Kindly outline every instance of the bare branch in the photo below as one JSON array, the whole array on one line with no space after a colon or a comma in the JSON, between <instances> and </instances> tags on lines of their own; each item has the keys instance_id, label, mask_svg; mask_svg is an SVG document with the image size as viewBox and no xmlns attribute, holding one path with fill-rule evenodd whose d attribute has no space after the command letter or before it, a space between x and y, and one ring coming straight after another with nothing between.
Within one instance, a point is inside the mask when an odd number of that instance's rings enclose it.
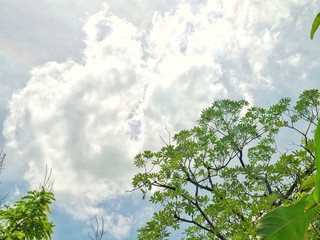
<instances>
[{"instance_id":1,"label":"bare branch","mask_svg":"<svg viewBox=\"0 0 320 240\"><path fill-rule=\"evenodd\" d=\"M95 216L95 220L96 222L95 227L92 223L91 225L94 236L92 237L90 233L88 231L88 237L92 240L101 240L104 234L105 234L104 225L104 219L101 215L101 226L100 226L97 216Z\"/></svg>"},{"instance_id":2,"label":"bare branch","mask_svg":"<svg viewBox=\"0 0 320 240\"><path fill-rule=\"evenodd\" d=\"M168 131L167 126L165 129L168 133L168 142L170 143L168 143L163 139L161 135L159 136L162 141L166 146L170 146L171 144L171 134L169 130Z\"/></svg>"},{"instance_id":3,"label":"bare branch","mask_svg":"<svg viewBox=\"0 0 320 240\"><path fill-rule=\"evenodd\" d=\"M3 147L0 152L0 174L4 166L4 162L6 155L3 151Z\"/></svg>"}]
</instances>

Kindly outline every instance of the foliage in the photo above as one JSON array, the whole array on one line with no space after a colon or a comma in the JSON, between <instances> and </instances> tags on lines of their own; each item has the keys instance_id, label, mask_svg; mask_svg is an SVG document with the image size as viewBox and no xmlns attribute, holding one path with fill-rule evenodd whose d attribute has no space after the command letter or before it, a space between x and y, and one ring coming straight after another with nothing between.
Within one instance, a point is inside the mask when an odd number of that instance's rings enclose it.
<instances>
[{"instance_id":1,"label":"foliage","mask_svg":"<svg viewBox=\"0 0 320 240\"><path fill-rule=\"evenodd\" d=\"M14 240L19 239L52 239L51 236L54 227L53 223L49 221L47 213L51 213L49 205L55 200L53 192L47 190L43 187L39 190L29 191L27 195L22 197L21 199L13 204L13 206L5 205L3 209L0 210L0 219L1 223L0 228L0 239L10 239Z\"/></svg>"},{"instance_id":2,"label":"foliage","mask_svg":"<svg viewBox=\"0 0 320 240\"><path fill-rule=\"evenodd\" d=\"M318 28L320 24L320 13L318 13L318 14L315 18L313 22L312 27L310 33L310 38L313 39L314 35Z\"/></svg>"},{"instance_id":3,"label":"foliage","mask_svg":"<svg viewBox=\"0 0 320 240\"><path fill-rule=\"evenodd\" d=\"M258 225L257 232L257 239L266 239L270 240L285 239L294 239L292 240L300 239L304 239L304 236L314 215L318 209L318 206L313 207L306 210L307 201L308 195L305 195L301 200L294 204L287 206L278 208L269 213L262 218Z\"/></svg>"},{"instance_id":4,"label":"foliage","mask_svg":"<svg viewBox=\"0 0 320 240\"><path fill-rule=\"evenodd\" d=\"M320 120L319 120L316 128L314 141L315 155L315 160L316 174L311 176L301 184L300 189L308 189L313 188L310 194L304 195L301 200L294 204L292 204L286 207L281 207L274 210L265 215L258 224L257 231L258 239L283 239L284 236L291 239L304 239L307 230L313 218L319 207L320 201L320 171L319 173L320 165Z\"/></svg>"},{"instance_id":5,"label":"foliage","mask_svg":"<svg viewBox=\"0 0 320 240\"><path fill-rule=\"evenodd\" d=\"M301 183L300 190L308 190L313 189L308 194L299 196L301 199L296 203L292 203L286 207L280 207L266 214L260 221L257 228L257 235L258 239L280 239L287 238L301 240L305 238L306 232L311 224L319 238L318 227L316 228L312 220L317 212L320 204L320 120L318 120L314 138L315 164L316 173L307 178L304 182ZM320 13L318 13L313 22L309 37L312 39L320 24ZM317 217L315 222L318 222Z\"/></svg>"},{"instance_id":6,"label":"foliage","mask_svg":"<svg viewBox=\"0 0 320 240\"><path fill-rule=\"evenodd\" d=\"M301 94L298 101L293 105L289 98L283 98L276 104L268 108L250 106L247 101L220 100L213 102L212 106L203 110L197 125L189 130L184 130L174 136L172 142L167 143L161 150L154 152L146 150L135 157L135 165L143 171L133 176L133 189L140 189L144 198L148 197L149 201L157 206L160 210L155 212L149 222L139 230L138 239L167 239L170 235L172 230L179 230L183 222L183 239L256 239L256 225L265 213L283 205L295 204L277 213L281 215L285 212L294 212L301 213L301 206L308 202L307 192L299 188L303 182L315 173L316 167L314 163L315 158L314 141L311 135L319 118L320 94L319 90L308 90ZM312 225L317 229L319 222L311 216L315 210L309 208L310 215L303 217L303 222L312 218ZM311 239L319 236L317 231L312 228L307 231L305 236ZM301 222L295 216L291 216L292 222Z\"/></svg>"}]
</instances>

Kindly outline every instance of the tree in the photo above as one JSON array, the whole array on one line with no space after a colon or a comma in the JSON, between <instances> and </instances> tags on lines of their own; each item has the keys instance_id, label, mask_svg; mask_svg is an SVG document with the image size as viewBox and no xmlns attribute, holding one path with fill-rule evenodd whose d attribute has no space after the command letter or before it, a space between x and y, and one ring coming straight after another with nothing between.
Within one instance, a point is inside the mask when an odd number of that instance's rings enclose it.
<instances>
[{"instance_id":1,"label":"tree","mask_svg":"<svg viewBox=\"0 0 320 240\"><path fill-rule=\"evenodd\" d=\"M23 239L31 240L36 239L52 239L51 237L54 225L48 218L47 213L51 214L50 205L55 199L52 189L52 185L49 180L51 173L47 178L47 173L43 185L38 189L29 192L19 200L15 202L12 206L6 205L0 209L0 239L10 239L14 240Z\"/></svg>"},{"instance_id":2,"label":"tree","mask_svg":"<svg viewBox=\"0 0 320 240\"><path fill-rule=\"evenodd\" d=\"M300 189L309 191L307 194L301 194L296 202L293 202L287 206L282 206L266 214L259 222L257 228L257 235L258 239L281 239L285 238L290 239L305 239L307 230L308 230L311 223L317 235L318 239L320 235L319 228L314 226L314 219L318 222L319 216L314 215L319 214L320 196L320 119L318 122L314 136L314 145L315 165L316 173L301 183ZM310 38L312 39L320 24L320 13L318 13L313 22L310 33Z\"/></svg>"},{"instance_id":3,"label":"tree","mask_svg":"<svg viewBox=\"0 0 320 240\"><path fill-rule=\"evenodd\" d=\"M184 130L175 135L161 150L154 152L146 150L135 157L134 165L143 170L133 177L133 186L135 190L140 189L143 195L159 209L139 232L138 239L165 239L170 236L170 231L180 229L183 223L183 233L184 239L255 239L257 222L268 212L280 206L295 202L303 197L306 193L300 190L301 184L316 172L314 144L312 133L317 124L320 108L320 92L316 90L303 91L295 105L289 98L283 98L276 104L266 109L249 105L247 101L220 100L213 102L212 106L203 110L196 126L188 130ZM320 222L316 219L312 219L313 228L309 229L306 234L310 239L319 237L318 228Z\"/></svg>"}]
</instances>

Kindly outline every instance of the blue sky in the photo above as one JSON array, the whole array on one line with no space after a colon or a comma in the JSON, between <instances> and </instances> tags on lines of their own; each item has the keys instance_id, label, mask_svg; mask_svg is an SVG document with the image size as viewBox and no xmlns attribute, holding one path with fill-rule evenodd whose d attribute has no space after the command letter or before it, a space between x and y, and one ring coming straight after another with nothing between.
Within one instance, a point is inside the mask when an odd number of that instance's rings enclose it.
<instances>
[{"instance_id":1,"label":"blue sky","mask_svg":"<svg viewBox=\"0 0 320 240\"><path fill-rule=\"evenodd\" d=\"M0 142L7 154L6 167L1 176L1 193L9 192L8 201L12 201L31 188L37 187L44 177L46 165L51 168L57 202L53 206L53 219L56 225L54 239L86 239L95 215L103 215L107 228L106 239L136 239L136 231L152 213L152 206L142 200L139 193L129 193L131 180L136 171L133 165L133 156L144 149L156 150L163 144L159 136L167 137L166 127L172 133L193 126L201 111L213 101L220 98L246 99L252 104L268 106L283 97L296 98L304 89L319 88L319 70L320 38L317 34L312 42L309 38L309 31L314 17L320 9L320 1L288 0L284 1L220 0L215 1L171 0L147 0L127 1L123 0L37 1L0 0L0 119L2 123Z\"/></svg>"}]
</instances>

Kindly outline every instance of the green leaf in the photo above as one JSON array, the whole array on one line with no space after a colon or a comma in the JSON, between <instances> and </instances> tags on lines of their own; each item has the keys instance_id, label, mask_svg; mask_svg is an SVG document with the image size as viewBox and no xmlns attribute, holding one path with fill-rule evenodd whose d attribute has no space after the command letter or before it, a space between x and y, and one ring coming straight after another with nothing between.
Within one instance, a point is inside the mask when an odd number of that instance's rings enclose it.
<instances>
[{"instance_id":1,"label":"green leaf","mask_svg":"<svg viewBox=\"0 0 320 240\"><path fill-rule=\"evenodd\" d=\"M301 187L300 185L300 190L306 190L314 187L315 185L315 175L310 176L309 178L302 182Z\"/></svg>"},{"instance_id":2,"label":"green leaf","mask_svg":"<svg viewBox=\"0 0 320 240\"><path fill-rule=\"evenodd\" d=\"M320 118L319 120L316 128L315 135L315 165L317 170L315 178L315 182L314 197L315 202L319 204L320 202L320 164L320 123Z\"/></svg>"},{"instance_id":3,"label":"green leaf","mask_svg":"<svg viewBox=\"0 0 320 240\"><path fill-rule=\"evenodd\" d=\"M314 197L313 192L307 197L306 202L305 211L306 211L316 206L317 204L314 199Z\"/></svg>"},{"instance_id":4,"label":"green leaf","mask_svg":"<svg viewBox=\"0 0 320 240\"><path fill-rule=\"evenodd\" d=\"M318 205L304 212L308 195L305 195L300 201L294 204L284 207L280 207L270 212L263 217L259 222L257 228L257 239L262 240L277 240L281 239L302 240L304 239L304 235L309 225L311 220L318 209Z\"/></svg>"},{"instance_id":5,"label":"green leaf","mask_svg":"<svg viewBox=\"0 0 320 240\"><path fill-rule=\"evenodd\" d=\"M318 14L315 18L313 22L310 34L310 38L313 39L314 35L318 28L320 24L320 13L318 13Z\"/></svg>"},{"instance_id":6,"label":"green leaf","mask_svg":"<svg viewBox=\"0 0 320 240\"><path fill-rule=\"evenodd\" d=\"M53 232L52 228L54 227L53 223L49 221L47 214L46 216L46 212L50 213L50 209L49 205L54 201L54 194L51 192L49 192L43 188L42 190L29 191L27 195L22 197L21 200L15 202L12 207L7 205L0 212L0 220L2 225L0 229L1 233L0 239L51 239L51 235Z\"/></svg>"}]
</instances>

